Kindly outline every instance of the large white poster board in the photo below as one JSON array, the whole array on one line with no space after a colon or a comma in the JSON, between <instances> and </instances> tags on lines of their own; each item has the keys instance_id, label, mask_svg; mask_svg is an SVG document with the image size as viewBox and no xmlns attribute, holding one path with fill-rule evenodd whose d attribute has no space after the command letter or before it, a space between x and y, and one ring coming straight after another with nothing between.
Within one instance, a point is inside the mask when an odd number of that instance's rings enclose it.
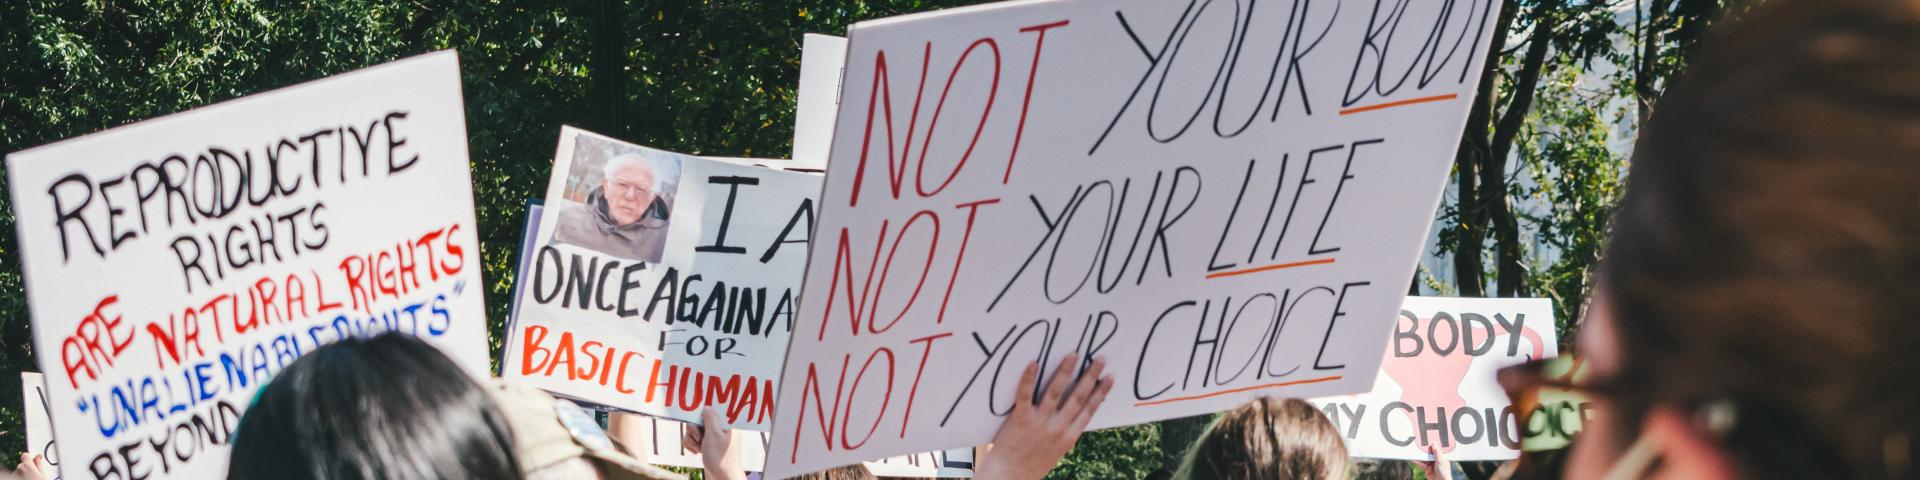
<instances>
[{"instance_id":1,"label":"large white poster board","mask_svg":"<svg viewBox=\"0 0 1920 480\"><path fill-rule=\"evenodd\" d=\"M488 361L481 278L458 64L454 51L442 51L9 154L6 158L35 337L67 478L217 478L224 475L232 432L256 390L303 353L345 336L397 331L418 335L440 347L477 378L486 375Z\"/></svg>"},{"instance_id":2,"label":"large white poster board","mask_svg":"<svg viewBox=\"0 0 1920 480\"><path fill-rule=\"evenodd\" d=\"M1378 375L1369 393L1314 399L1346 440L1350 454L1356 457L1416 460L1432 460L1431 450L1453 461L1506 460L1516 458L1527 433L1517 426L1517 413L1496 380L1499 368L1558 355L1558 343L1551 301L1541 299L1408 297L1399 313Z\"/></svg>"},{"instance_id":3,"label":"large white poster board","mask_svg":"<svg viewBox=\"0 0 1920 480\"><path fill-rule=\"evenodd\" d=\"M897 456L863 463L865 467L877 476L919 478L968 478L973 476L973 449L969 448ZM695 432L692 426L678 421L655 418L647 418L638 422L642 437L647 442L645 454L649 463L657 465L692 468L704 468L700 451L682 442L683 435ZM741 454L742 466L747 472L763 471L770 437L766 432L737 431L734 439Z\"/></svg>"},{"instance_id":4,"label":"large white poster board","mask_svg":"<svg viewBox=\"0 0 1920 480\"><path fill-rule=\"evenodd\" d=\"M1441 194L1475 88L1496 6L1492 1L1385 3L1363 0L1281 3L1139 0L1052 0L1003 3L864 22L851 27L841 100L803 302L783 376L768 471L776 477L895 454L985 443L997 429L1023 365L1077 351L1107 358L1118 383L1092 424L1110 427L1228 409L1260 395L1310 397L1368 390Z\"/></svg>"},{"instance_id":5,"label":"large white poster board","mask_svg":"<svg viewBox=\"0 0 1920 480\"><path fill-rule=\"evenodd\" d=\"M550 185L524 275L501 374L557 394L605 407L698 423L701 408L713 406L736 428L764 431L770 427L777 379L796 308L821 177L751 165L739 160L718 161L642 147L569 127L563 129Z\"/></svg>"}]
</instances>

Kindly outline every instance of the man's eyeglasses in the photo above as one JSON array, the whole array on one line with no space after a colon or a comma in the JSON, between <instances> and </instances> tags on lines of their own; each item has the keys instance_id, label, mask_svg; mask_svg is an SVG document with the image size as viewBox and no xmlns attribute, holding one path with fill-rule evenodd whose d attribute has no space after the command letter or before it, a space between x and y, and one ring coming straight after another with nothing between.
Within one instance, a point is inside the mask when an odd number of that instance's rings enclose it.
<instances>
[{"instance_id":1,"label":"man's eyeglasses","mask_svg":"<svg viewBox=\"0 0 1920 480\"><path fill-rule=\"evenodd\" d=\"M606 194L610 196L620 197L624 197L628 195L635 195L641 198L651 197L651 185L640 183L635 183L623 181L611 182L610 189Z\"/></svg>"}]
</instances>

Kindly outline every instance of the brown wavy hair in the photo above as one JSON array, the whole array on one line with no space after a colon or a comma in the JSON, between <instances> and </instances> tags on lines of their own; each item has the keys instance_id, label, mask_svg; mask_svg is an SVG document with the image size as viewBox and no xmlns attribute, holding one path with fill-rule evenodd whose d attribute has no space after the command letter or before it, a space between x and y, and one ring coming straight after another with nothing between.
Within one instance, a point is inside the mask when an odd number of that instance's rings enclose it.
<instances>
[{"instance_id":1,"label":"brown wavy hair","mask_svg":"<svg viewBox=\"0 0 1920 480\"><path fill-rule=\"evenodd\" d=\"M1323 413L1307 402L1297 399L1276 399L1263 397L1224 414L1215 419L1188 453L1174 478L1194 480L1204 479L1325 480L1345 478L1348 455L1339 433Z\"/></svg>"},{"instance_id":2,"label":"brown wavy hair","mask_svg":"<svg viewBox=\"0 0 1920 480\"><path fill-rule=\"evenodd\" d=\"M1747 478L1912 478L1920 421L1920 254L1920 12L1913 3L1879 0L1775 1L1735 22L1707 42L1683 77L1667 91L1638 142L1602 272L1621 356L1614 383L1631 384L1636 396L1615 402L1614 425L1623 432L1637 431L1647 410L1656 405L1685 409L1730 403L1738 419L1718 440Z\"/></svg>"}]
</instances>

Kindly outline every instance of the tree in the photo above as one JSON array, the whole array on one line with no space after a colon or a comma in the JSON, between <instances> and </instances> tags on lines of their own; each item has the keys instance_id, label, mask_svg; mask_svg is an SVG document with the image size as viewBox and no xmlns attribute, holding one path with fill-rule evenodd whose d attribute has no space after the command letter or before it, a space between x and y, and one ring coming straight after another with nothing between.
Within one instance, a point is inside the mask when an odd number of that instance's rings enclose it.
<instances>
[{"instance_id":1,"label":"tree","mask_svg":"<svg viewBox=\"0 0 1920 480\"><path fill-rule=\"evenodd\" d=\"M1613 206L1623 189L1630 139L1647 116L1666 81L1682 70L1688 56L1716 21L1747 9L1753 1L1733 0L1616 0L1505 0L1455 163L1455 202L1440 212L1443 227L1438 251L1451 258L1459 296L1545 296L1554 300L1563 342L1569 342L1592 283ZM1534 248L1533 239L1552 250L1552 255ZM1490 252L1494 266L1485 265Z\"/></svg>"},{"instance_id":2,"label":"tree","mask_svg":"<svg viewBox=\"0 0 1920 480\"><path fill-rule=\"evenodd\" d=\"M435 50L454 48L460 51L477 214L494 352L499 352L526 199L541 197L560 125L592 126L637 142L699 154L781 157L788 151L801 35L806 32L841 33L854 21L976 1L882 1L716 2L575 0L559 2L529 0L388 2L375 0L218 2L163 0L140 2L74 2L58 0L14 0L0 5L0 151L8 152ZM16 236L0 234L0 363L10 371L35 370ZM20 425L19 383L0 380L0 425ZM0 450L23 451L18 428L0 427ZM609 35L593 36L589 22L619 20ZM13 231L13 218L0 215L0 231ZM595 78L613 80L600 86L603 96L592 96Z\"/></svg>"}]
</instances>

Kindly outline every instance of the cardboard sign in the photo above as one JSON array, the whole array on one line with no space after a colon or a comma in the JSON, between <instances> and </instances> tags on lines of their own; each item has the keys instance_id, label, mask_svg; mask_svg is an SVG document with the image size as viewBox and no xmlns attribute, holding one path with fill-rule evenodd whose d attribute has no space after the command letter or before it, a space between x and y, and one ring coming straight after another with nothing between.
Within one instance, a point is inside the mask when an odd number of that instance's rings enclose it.
<instances>
[{"instance_id":1,"label":"cardboard sign","mask_svg":"<svg viewBox=\"0 0 1920 480\"><path fill-rule=\"evenodd\" d=\"M891 457L863 464L876 476L922 478L969 478L973 476L973 450L969 448ZM678 421L654 418L647 418L639 422L643 437L647 439L647 462L657 465L691 468L704 468L700 452L682 443L682 434L694 427ZM770 435L764 432L738 431L735 439L742 454L742 467L749 471L763 471Z\"/></svg>"},{"instance_id":2,"label":"cardboard sign","mask_svg":"<svg viewBox=\"0 0 1920 480\"><path fill-rule=\"evenodd\" d=\"M810 33L803 37L800 78L799 83L792 160L803 168L822 169L827 162L837 108L840 100L841 82L845 64L846 38Z\"/></svg>"},{"instance_id":3,"label":"cardboard sign","mask_svg":"<svg viewBox=\"0 0 1920 480\"><path fill-rule=\"evenodd\" d=\"M536 246L522 267L526 271L503 365L503 377L519 380L559 395L610 408L698 423L699 411L708 405L720 411L734 428L764 431L770 426L777 377L792 326L821 177L689 156L632 145L569 127L563 130L545 207L538 221Z\"/></svg>"},{"instance_id":4,"label":"cardboard sign","mask_svg":"<svg viewBox=\"0 0 1920 480\"><path fill-rule=\"evenodd\" d=\"M1397 319L1381 369L1370 393L1315 399L1346 440L1350 454L1356 457L1416 460L1431 460L1430 448L1455 461L1503 460L1516 458L1525 433L1516 424L1517 415L1496 378L1497 371L1503 367L1557 355L1557 337L1551 301L1541 299L1408 297Z\"/></svg>"},{"instance_id":5,"label":"cardboard sign","mask_svg":"<svg viewBox=\"0 0 1920 480\"><path fill-rule=\"evenodd\" d=\"M1384 5L1366 0L1282 3L1055 0L1001 3L864 22L851 27L842 94L803 303L782 381L769 473L781 476L896 454L985 443L998 427L1023 366L1078 351L1106 358L1117 383L1092 427L1118 426L1229 409L1259 396L1319 396L1368 390L1444 187L1477 80L1497 3L1488 0Z\"/></svg>"},{"instance_id":6,"label":"cardboard sign","mask_svg":"<svg viewBox=\"0 0 1920 480\"><path fill-rule=\"evenodd\" d=\"M232 431L255 391L302 354L340 338L398 331L418 335L441 348L475 377L484 377L489 362L459 66L454 51L441 51L10 154L6 158L35 337L67 478L217 478L225 473Z\"/></svg>"},{"instance_id":7,"label":"cardboard sign","mask_svg":"<svg viewBox=\"0 0 1920 480\"><path fill-rule=\"evenodd\" d=\"M58 480L61 461L53 435L53 431L49 400L43 375L36 372L22 372L23 409L26 431L26 452L42 455L53 469L54 480Z\"/></svg>"}]
</instances>

